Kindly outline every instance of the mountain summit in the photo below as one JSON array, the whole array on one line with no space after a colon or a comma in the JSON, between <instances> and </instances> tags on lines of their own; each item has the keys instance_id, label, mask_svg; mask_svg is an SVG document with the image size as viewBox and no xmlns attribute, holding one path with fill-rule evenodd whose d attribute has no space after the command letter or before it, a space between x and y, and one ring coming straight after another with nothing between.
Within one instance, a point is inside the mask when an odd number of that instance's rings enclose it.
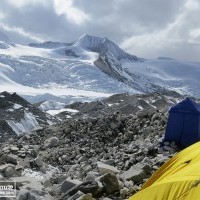
<instances>
[{"instance_id":1,"label":"mountain summit","mask_svg":"<svg viewBox=\"0 0 200 200\"><path fill-rule=\"evenodd\" d=\"M130 59L137 60L137 57L132 55L125 52L116 44L110 40L105 37L97 37L85 34L79 38L73 45L75 45L85 49L85 50L89 50L100 54L102 56L107 54L110 53L117 59Z\"/></svg>"}]
</instances>

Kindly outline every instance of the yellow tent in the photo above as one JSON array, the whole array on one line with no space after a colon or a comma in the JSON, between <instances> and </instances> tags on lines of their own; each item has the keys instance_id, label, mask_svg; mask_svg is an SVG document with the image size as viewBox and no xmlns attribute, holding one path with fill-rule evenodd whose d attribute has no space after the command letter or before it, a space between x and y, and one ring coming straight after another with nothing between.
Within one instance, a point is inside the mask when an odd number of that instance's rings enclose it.
<instances>
[{"instance_id":1,"label":"yellow tent","mask_svg":"<svg viewBox=\"0 0 200 200\"><path fill-rule=\"evenodd\" d=\"M140 191L128 199L131 200L189 200L200 200L200 141L187 148L176 155L168 161L155 172L152 176L144 185Z\"/></svg>"}]
</instances>

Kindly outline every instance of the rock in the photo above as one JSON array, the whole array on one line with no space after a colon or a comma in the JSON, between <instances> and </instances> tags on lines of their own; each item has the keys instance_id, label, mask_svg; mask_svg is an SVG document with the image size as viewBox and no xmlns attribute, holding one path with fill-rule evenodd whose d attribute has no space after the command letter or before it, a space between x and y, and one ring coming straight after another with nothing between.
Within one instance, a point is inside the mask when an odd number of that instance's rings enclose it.
<instances>
[{"instance_id":1,"label":"rock","mask_svg":"<svg viewBox=\"0 0 200 200\"><path fill-rule=\"evenodd\" d=\"M82 162L88 161L88 158L85 156L81 156L78 160L79 163Z\"/></svg>"},{"instance_id":2,"label":"rock","mask_svg":"<svg viewBox=\"0 0 200 200\"><path fill-rule=\"evenodd\" d=\"M111 194L120 190L120 186L119 185L118 180L115 174L109 173L106 174L100 178L100 180L102 183L106 192L109 194Z\"/></svg>"},{"instance_id":3,"label":"rock","mask_svg":"<svg viewBox=\"0 0 200 200\"><path fill-rule=\"evenodd\" d=\"M6 161L9 163L16 165L18 164L18 159L19 159L17 155L11 154L10 154L6 156Z\"/></svg>"},{"instance_id":4,"label":"rock","mask_svg":"<svg viewBox=\"0 0 200 200\"><path fill-rule=\"evenodd\" d=\"M98 176L99 178L99 173L93 171L89 171L91 172L88 172L86 176L86 180L95 180Z\"/></svg>"},{"instance_id":5,"label":"rock","mask_svg":"<svg viewBox=\"0 0 200 200\"><path fill-rule=\"evenodd\" d=\"M48 179L44 181L43 184L45 188L50 187L52 186L51 181Z\"/></svg>"},{"instance_id":6,"label":"rock","mask_svg":"<svg viewBox=\"0 0 200 200\"><path fill-rule=\"evenodd\" d=\"M87 181L78 186L78 189L82 192L86 194L89 193L94 194L98 191L99 187L98 189L98 183L95 181Z\"/></svg>"},{"instance_id":7,"label":"rock","mask_svg":"<svg viewBox=\"0 0 200 200\"><path fill-rule=\"evenodd\" d=\"M116 168L110 165L104 164L100 162L98 162L97 165L99 172L101 175L108 173L111 173L109 172L116 174L121 172Z\"/></svg>"},{"instance_id":8,"label":"rock","mask_svg":"<svg viewBox=\"0 0 200 200\"><path fill-rule=\"evenodd\" d=\"M148 165L147 164L142 168L145 174L150 175L152 171L152 168Z\"/></svg>"},{"instance_id":9,"label":"rock","mask_svg":"<svg viewBox=\"0 0 200 200\"><path fill-rule=\"evenodd\" d=\"M52 137L44 141L44 147L47 148L51 148L57 146L59 143L59 139L56 137Z\"/></svg>"},{"instance_id":10,"label":"rock","mask_svg":"<svg viewBox=\"0 0 200 200\"><path fill-rule=\"evenodd\" d=\"M83 195L76 200L93 200L92 195L90 194L85 194Z\"/></svg>"},{"instance_id":11,"label":"rock","mask_svg":"<svg viewBox=\"0 0 200 200\"><path fill-rule=\"evenodd\" d=\"M29 191L27 195L28 198L26 199L31 200L48 200L46 199L50 200L53 200L53 197L48 193L44 191L41 191L33 189Z\"/></svg>"},{"instance_id":12,"label":"rock","mask_svg":"<svg viewBox=\"0 0 200 200\"><path fill-rule=\"evenodd\" d=\"M73 182L75 181L69 180L65 180L61 185L61 190L64 194L65 193L76 186L77 184Z\"/></svg>"},{"instance_id":13,"label":"rock","mask_svg":"<svg viewBox=\"0 0 200 200\"><path fill-rule=\"evenodd\" d=\"M10 150L11 148L11 151L16 152L20 149L19 148L15 146L11 146Z\"/></svg>"},{"instance_id":14,"label":"rock","mask_svg":"<svg viewBox=\"0 0 200 200\"><path fill-rule=\"evenodd\" d=\"M124 188L120 190L120 195L122 199L125 199L126 195L127 197L129 193L129 189L125 187Z\"/></svg>"},{"instance_id":15,"label":"rock","mask_svg":"<svg viewBox=\"0 0 200 200\"><path fill-rule=\"evenodd\" d=\"M142 168L141 169L137 167L138 168L134 167L132 167L127 171L125 171L122 175L121 173L121 178L125 180L131 180L135 183L139 183L143 181L144 178L145 180L146 176L146 175Z\"/></svg>"},{"instance_id":16,"label":"rock","mask_svg":"<svg viewBox=\"0 0 200 200\"><path fill-rule=\"evenodd\" d=\"M61 200L76 200L80 197L84 195L85 194L80 191L79 191L77 192L74 194L72 194L74 195L70 197L70 195L66 194L64 194L61 198Z\"/></svg>"},{"instance_id":17,"label":"rock","mask_svg":"<svg viewBox=\"0 0 200 200\"><path fill-rule=\"evenodd\" d=\"M15 168L15 172L17 176L21 176L22 172L24 168L24 167L20 165L16 165Z\"/></svg>"},{"instance_id":18,"label":"rock","mask_svg":"<svg viewBox=\"0 0 200 200\"><path fill-rule=\"evenodd\" d=\"M88 174L88 172L92 171L93 168L91 167L93 166L87 165L83 168L84 173L87 174Z\"/></svg>"},{"instance_id":19,"label":"rock","mask_svg":"<svg viewBox=\"0 0 200 200\"><path fill-rule=\"evenodd\" d=\"M45 165L44 165L38 169L40 170L40 171L45 174L47 170Z\"/></svg>"},{"instance_id":20,"label":"rock","mask_svg":"<svg viewBox=\"0 0 200 200\"><path fill-rule=\"evenodd\" d=\"M39 167L42 167L44 163L43 162L42 158L40 157L38 157L34 159L35 164Z\"/></svg>"},{"instance_id":21,"label":"rock","mask_svg":"<svg viewBox=\"0 0 200 200\"><path fill-rule=\"evenodd\" d=\"M4 178L3 173L0 172L0 180L3 180Z\"/></svg>"},{"instance_id":22,"label":"rock","mask_svg":"<svg viewBox=\"0 0 200 200\"><path fill-rule=\"evenodd\" d=\"M112 165L112 167L115 163L115 160L114 159L111 159L103 161L104 164L108 165Z\"/></svg>"},{"instance_id":23,"label":"rock","mask_svg":"<svg viewBox=\"0 0 200 200\"><path fill-rule=\"evenodd\" d=\"M13 167L10 166L6 168L4 172L5 177L12 177L15 173L15 171Z\"/></svg>"},{"instance_id":24,"label":"rock","mask_svg":"<svg viewBox=\"0 0 200 200\"><path fill-rule=\"evenodd\" d=\"M28 192L30 191L23 189L21 189L17 195L16 200L27 200L28 198Z\"/></svg>"},{"instance_id":25,"label":"rock","mask_svg":"<svg viewBox=\"0 0 200 200\"><path fill-rule=\"evenodd\" d=\"M14 169L14 165L10 164L3 164L5 165L0 165L0 172L4 172L7 167L13 167Z\"/></svg>"},{"instance_id":26,"label":"rock","mask_svg":"<svg viewBox=\"0 0 200 200\"><path fill-rule=\"evenodd\" d=\"M173 151L173 148L169 146L163 146L163 149L166 151Z\"/></svg>"}]
</instances>

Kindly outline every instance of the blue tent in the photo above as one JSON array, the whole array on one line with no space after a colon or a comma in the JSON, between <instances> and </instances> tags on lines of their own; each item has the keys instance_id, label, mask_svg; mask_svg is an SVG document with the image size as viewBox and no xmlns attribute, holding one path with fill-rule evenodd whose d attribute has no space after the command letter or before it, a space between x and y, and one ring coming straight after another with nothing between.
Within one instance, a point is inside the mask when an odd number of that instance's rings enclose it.
<instances>
[{"instance_id":1,"label":"blue tent","mask_svg":"<svg viewBox=\"0 0 200 200\"><path fill-rule=\"evenodd\" d=\"M169 115L165 136L164 141L175 141L179 146L186 147L200 140L200 106L189 98L186 98L186 99L182 101L174 106L169 110Z\"/></svg>"}]
</instances>

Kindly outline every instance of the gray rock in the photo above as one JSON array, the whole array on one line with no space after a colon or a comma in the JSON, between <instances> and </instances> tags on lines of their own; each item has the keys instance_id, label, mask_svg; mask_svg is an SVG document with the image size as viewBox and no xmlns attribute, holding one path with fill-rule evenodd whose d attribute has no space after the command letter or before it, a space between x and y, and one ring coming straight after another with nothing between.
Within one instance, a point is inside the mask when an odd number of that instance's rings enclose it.
<instances>
[{"instance_id":1,"label":"gray rock","mask_svg":"<svg viewBox=\"0 0 200 200\"><path fill-rule=\"evenodd\" d=\"M44 141L44 147L47 148L51 148L57 146L59 143L59 139L56 137L52 137Z\"/></svg>"},{"instance_id":2,"label":"gray rock","mask_svg":"<svg viewBox=\"0 0 200 200\"><path fill-rule=\"evenodd\" d=\"M35 164L39 167L42 167L44 163L43 162L42 158L40 157L38 157L34 159Z\"/></svg>"},{"instance_id":3,"label":"gray rock","mask_svg":"<svg viewBox=\"0 0 200 200\"><path fill-rule=\"evenodd\" d=\"M83 195L76 200L93 200L93 198L91 194L85 194Z\"/></svg>"},{"instance_id":4,"label":"gray rock","mask_svg":"<svg viewBox=\"0 0 200 200\"><path fill-rule=\"evenodd\" d=\"M30 191L21 189L17 195L16 200L27 200L28 198L28 192Z\"/></svg>"},{"instance_id":5,"label":"gray rock","mask_svg":"<svg viewBox=\"0 0 200 200\"><path fill-rule=\"evenodd\" d=\"M80 191L86 194L88 193L95 194L96 194L96 193L98 190L99 189L98 184L96 181L87 181L83 183L77 188L80 190Z\"/></svg>"},{"instance_id":6,"label":"gray rock","mask_svg":"<svg viewBox=\"0 0 200 200\"><path fill-rule=\"evenodd\" d=\"M6 161L9 163L16 165L18 164L18 159L19 159L17 155L11 154L10 154L6 156Z\"/></svg>"},{"instance_id":7,"label":"gray rock","mask_svg":"<svg viewBox=\"0 0 200 200\"><path fill-rule=\"evenodd\" d=\"M48 179L44 181L43 184L45 188L50 187L52 186L51 181Z\"/></svg>"},{"instance_id":8,"label":"gray rock","mask_svg":"<svg viewBox=\"0 0 200 200\"><path fill-rule=\"evenodd\" d=\"M79 163L82 162L88 161L88 158L85 156L81 156L78 160Z\"/></svg>"},{"instance_id":9,"label":"gray rock","mask_svg":"<svg viewBox=\"0 0 200 200\"><path fill-rule=\"evenodd\" d=\"M20 165L16 165L15 168L15 172L17 176L21 176L22 172L24 168L24 167Z\"/></svg>"},{"instance_id":10,"label":"gray rock","mask_svg":"<svg viewBox=\"0 0 200 200\"><path fill-rule=\"evenodd\" d=\"M84 173L87 174L88 174L88 172L92 171L93 168L91 167L93 166L87 165L83 168Z\"/></svg>"},{"instance_id":11,"label":"gray rock","mask_svg":"<svg viewBox=\"0 0 200 200\"><path fill-rule=\"evenodd\" d=\"M111 159L103 161L103 163L109 165L113 166L115 164L115 160L114 159Z\"/></svg>"},{"instance_id":12,"label":"gray rock","mask_svg":"<svg viewBox=\"0 0 200 200\"><path fill-rule=\"evenodd\" d=\"M13 167L14 169L14 165L10 164L3 164L5 165L0 165L0 172L4 172L7 167Z\"/></svg>"},{"instance_id":13,"label":"gray rock","mask_svg":"<svg viewBox=\"0 0 200 200\"><path fill-rule=\"evenodd\" d=\"M63 200L76 200L85 194L80 191L79 191L74 194L72 195L74 196L67 195L69 194L65 194L60 198Z\"/></svg>"},{"instance_id":14,"label":"gray rock","mask_svg":"<svg viewBox=\"0 0 200 200\"><path fill-rule=\"evenodd\" d=\"M135 183L138 183L144 181L142 180L146 178L146 175L142 168L141 169L137 167L138 168L134 167L132 167L127 171L125 171L122 175L121 173L121 178L125 180L131 180Z\"/></svg>"},{"instance_id":15,"label":"gray rock","mask_svg":"<svg viewBox=\"0 0 200 200\"><path fill-rule=\"evenodd\" d=\"M120 188L118 180L115 174L109 173L105 174L102 178L101 176L100 180L102 183L106 192L109 194L111 194L120 190Z\"/></svg>"},{"instance_id":16,"label":"gray rock","mask_svg":"<svg viewBox=\"0 0 200 200\"><path fill-rule=\"evenodd\" d=\"M6 168L4 172L5 177L12 177L15 173L14 167L9 166L9 167Z\"/></svg>"},{"instance_id":17,"label":"gray rock","mask_svg":"<svg viewBox=\"0 0 200 200\"><path fill-rule=\"evenodd\" d=\"M125 187L124 188L120 190L120 195L122 199L125 199L126 195L127 197L129 193L129 189Z\"/></svg>"},{"instance_id":18,"label":"gray rock","mask_svg":"<svg viewBox=\"0 0 200 200\"><path fill-rule=\"evenodd\" d=\"M65 193L77 185L77 184L72 181L68 180L65 180L61 185L61 190L64 194Z\"/></svg>"},{"instance_id":19,"label":"gray rock","mask_svg":"<svg viewBox=\"0 0 200 200\"><path fill-rule=\"evenodd\" d=\"M10 150L11 148L11 151L16 152L20 149L19 148L15 146L11 146Z\"/></svg>"},{"instance_id":20,"label":"gray rock","mask_svg":"<svg viewBox=\"0 0 200 200\"><path fill-rule=\"evenodd\" d=\"M29 191L27 195L28 198L26 199L31 200L48 200L46 199L50 200L53 200L53 197L48 193L44 191L35 190L35 188L33 191L33 189Z\"/></svg>"},{"instance_id":21,"label":"gray rock","mask_svg":"<svg viewBox=\"0 0 200 200\"><path fill-rule=\"evenodd\" d=\"M105 164L101 162L98 162L97 165L99 172L101 175L105 174L110 172L116 174L120 172L118 169L110 165Z\"/></svg>"}]
</instances>

